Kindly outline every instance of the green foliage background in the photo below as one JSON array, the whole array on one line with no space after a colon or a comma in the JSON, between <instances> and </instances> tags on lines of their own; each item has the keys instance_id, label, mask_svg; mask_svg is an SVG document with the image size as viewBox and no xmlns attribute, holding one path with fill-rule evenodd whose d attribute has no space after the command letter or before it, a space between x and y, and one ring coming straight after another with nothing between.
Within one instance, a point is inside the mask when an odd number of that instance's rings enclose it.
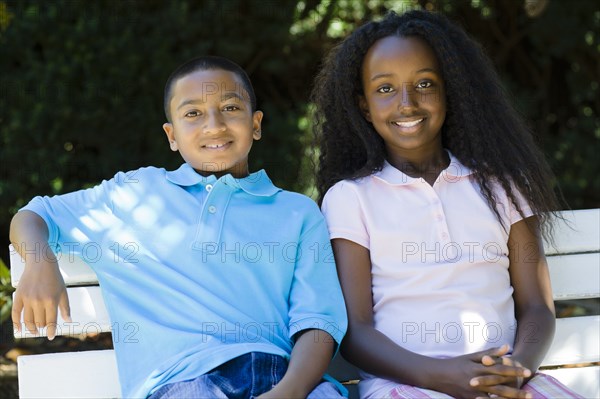
<instances>
[{"instance_id":1,"label":"green foliage background","mask_svg":"<svg viewBox=\"0 0 600 399\"><path fill-rule=\"evenodd\" d=\"M183 161L169 150L163 131L162 90L166 78L176 66L198 54L214 54L232 58L247 70L256 88L260 108L265 112L263 139L254 146L251 156L252 169L266 168L278 186L311 194L310 125L307 100L311 82L324 53L357 26L392 9L400 12L417 6L441 11L459 22L483 44L499 70L520 111L528 118L551 164L571 208L600 207L599 152L600 132L599 97L600 61L600 10L595 0L387 0L316 0L132 1L22 0L0 2L0 256L8 265L8 229L11 216L34 195L57 194L91 186L119 171L152 165L175 168Z\"/></svg>"}]
</instances>

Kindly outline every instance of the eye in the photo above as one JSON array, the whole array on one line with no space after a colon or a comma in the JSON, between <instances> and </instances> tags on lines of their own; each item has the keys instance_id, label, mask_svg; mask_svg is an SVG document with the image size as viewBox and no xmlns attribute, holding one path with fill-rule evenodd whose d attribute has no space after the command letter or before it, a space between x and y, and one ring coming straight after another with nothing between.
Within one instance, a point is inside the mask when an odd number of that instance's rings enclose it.
<instances>
[{"instance_id":1,"label":"eye","mask_svg":"<svg viewBox=\"0 0 600 399\"><path fill-rule=\"evenodd\" d=\"M382 86L377 89L377 92L382 93L390 93L394 91L394 90L391 86L385 85L386 86Z\"/></svg>"},{"instance_id":2,"label":"eye","mask_svg":"<svg viewBox=\"0 0 600 399\"><path fill-rule=\"evenodd\" d=\"M427 80L428 81L422 81L418 83L417 82L416 88L419 89L425 89L429 88L433 86L433 84L432 82Z\"/></svg>"},{"instance_id":3,"label":"eye","mask_svg":"<svg viewBox=\"0 0 600 399\"><path fill-rule=\"evenodd\" d=\"M238 106L234 105L227 105L222 109L225 111L235 111L241 109Z\"/></svg>"},{"instance_id":4,"label":"eye","mask_svg":"<svg viewBox=\"0 0 600 399\"><path fill-rule=\"evenodd\" d=\"M200 115L201 114L197 111L193 110L194 111L189 111L184 114L185 117L190 118L196 117Z\"/></svg>"}]
</instances>

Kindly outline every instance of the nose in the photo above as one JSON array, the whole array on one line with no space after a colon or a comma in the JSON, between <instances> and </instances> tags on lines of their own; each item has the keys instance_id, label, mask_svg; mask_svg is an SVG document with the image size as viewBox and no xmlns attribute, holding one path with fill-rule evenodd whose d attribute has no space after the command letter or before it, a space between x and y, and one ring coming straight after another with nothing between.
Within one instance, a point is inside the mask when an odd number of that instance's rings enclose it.
<instances>
[{"instance_id":1,"label":"nose","mask_svg":"<svg viewBox=\"0 0 600 399\"><path fill-rule=\"evenodd\" d=\"M223 117L220 112L216 111L212 111L207 113L203 127L203 132L206 134L212 134L222 132L227 128L224 122Z\"/></svg>"},{"instance_id":2,"label":"nose","mask_svg":"<svg viewBox=\"0 0 600 399\"><path fill-rule=\"evenodd\" d=\"M413 108L417 106L417 101L416 97L417 95L416 91L412 85L413 84L405 83L402 86L400 102L398 106L399 109L409 108Z\"/></svg>"}]
</instances>

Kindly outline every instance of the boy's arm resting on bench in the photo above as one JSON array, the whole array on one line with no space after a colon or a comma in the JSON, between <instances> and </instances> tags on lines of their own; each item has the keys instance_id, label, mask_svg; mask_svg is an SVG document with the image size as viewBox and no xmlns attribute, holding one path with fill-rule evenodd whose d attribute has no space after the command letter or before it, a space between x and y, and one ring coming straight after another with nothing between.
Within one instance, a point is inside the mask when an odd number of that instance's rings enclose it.
<instances>
[{"instance_id":1,"label":"boy's arm resting on bench","mask_svg":"<svg viewBox=\"0 0 600 399\"><path fill-rule=\"evenodd\" d=\"M288 368L282 380L270 391L258 397L259 399L278 398L306 398L307 396L321 380L328 366L333 355L334 345L334 340L332 336L323 330L315 329L311 329L300 332L292 351Z\"/></svg>"},{"instance_id":2,"label":"boy's arm resting on bench","mask_svg":"<svg viewBox=\"0 0 600 399\"><path fill-rule=\"evenodd\" d=\"M27 330L34 334L38 334L38 328L48 327L47 336L51 341L56 335L57 311L59 307L64 320L70 321L70 311L67 293L64 282L59 269L56 257L48 245L48 227L43 219L34 212L25 210L17 213L12 219L10 229L10 239L15 249L25 261L25 268L15 293L12 311L12 321L16 330L21 332L21 313Z\"/></svg>"}]
</instances>

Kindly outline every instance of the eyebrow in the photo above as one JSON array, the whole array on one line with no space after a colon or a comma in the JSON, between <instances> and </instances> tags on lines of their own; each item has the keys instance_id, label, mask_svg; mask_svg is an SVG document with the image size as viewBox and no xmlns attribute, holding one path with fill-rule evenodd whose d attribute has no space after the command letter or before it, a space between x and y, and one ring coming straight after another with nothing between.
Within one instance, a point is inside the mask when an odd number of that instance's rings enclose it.
<instances>
[{"instance_id":1,"label":"eyebrow","mask_svg":"<svg viewBox=\"0 0 600 399\"><path fill-rule=\"evenodd\" d=\"M177 108L178 111L180 109L187 105L204 104L206 101L203 99L199 98L197 99L189 99L182 102ZM240 101L244 101L244 99L239 93L235 92L227 92L221 96L221 100L219 101L226 101L232 98L238 99Z\"/></svg>"},{"instance_id":2,"label":"eyebrow","mask_svg":"<svg viewBox=\"0 0 600 399\"><path fill-rule=\"evenodd\" d=\"M378 79L391 77L395 74L389 73L380 73L382 74L376 74L369 80L374 81ZM418 70L417 69L416 73L424 73L428 72L438 74L440 73L436 70L432 68L423 68Z\"/></svg>"},{"instance_id":3,"label":"eyebrow","mask_svg":"<svg viewBox=\"0 0 600 399\"><path fill-rule=\"evenodd\" d=\"M421 69L416 71L416 73L423 73L428 72L432 73L439 74L439 71L435 69L431 68L423 68Z\"/></svg>"}]
</instances>

